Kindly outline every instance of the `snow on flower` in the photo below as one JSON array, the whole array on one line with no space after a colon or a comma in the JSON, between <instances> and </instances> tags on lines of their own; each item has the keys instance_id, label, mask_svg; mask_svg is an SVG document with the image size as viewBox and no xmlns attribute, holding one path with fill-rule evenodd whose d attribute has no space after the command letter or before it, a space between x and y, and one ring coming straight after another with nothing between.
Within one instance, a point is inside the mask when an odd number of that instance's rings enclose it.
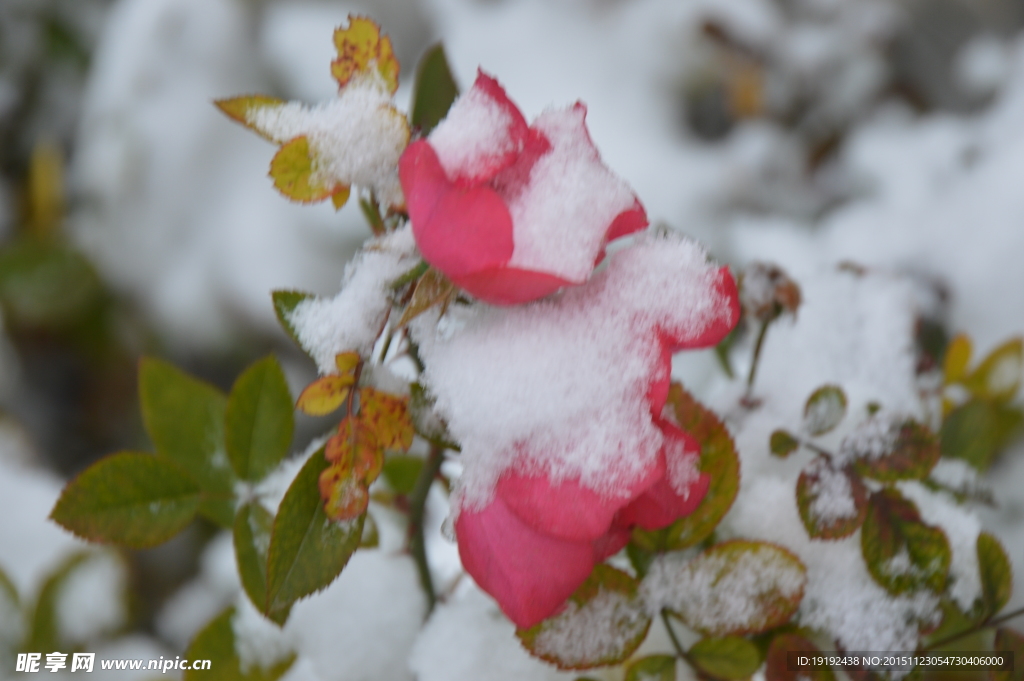
<instances>
[{"instance_id":1,"label":"snow on flower","mask_svg":"<svg viewBox=\"0 0 1024 681\"><path fill-rule=\"evenodd\" d=\"M646 213L628 186L602 163L585 127L586 108L580 102L566 109L545 111L530 126L496 80L480 71L472 88L454 103L446 119L425 139L412 143L401 158L399 172L417 242L425 258L459 286L483 301L507 306L540 298L562 287L587 281L608 240L638 231L647 225Z\"/></svg>"},{"instance_id":2,"label":"snow on flower","mask_svg":"<svg viewBox=\"0 0 1024 681\"><path fill-rule=\"evenodd\" d=\"M663 527L696 508L706 491L708 479L697 471L699 447L690 435L660 417L667 395L672 352L716 344L737 322L739 305L734 281L727 271L708 263L704 250L679 236L649 236L611 258L609 265L585 286L569 289L560 297L532 305L504 309L476 306L449 313L438 330L435 317L424 315L412 327L427 368L424 377L452 433L461 444L464 470L454 508L460 555L467 570L518 626L529 626L554 613L591 572L593 565L624 546L630 526Z\"/></svg>"}]
</instances>

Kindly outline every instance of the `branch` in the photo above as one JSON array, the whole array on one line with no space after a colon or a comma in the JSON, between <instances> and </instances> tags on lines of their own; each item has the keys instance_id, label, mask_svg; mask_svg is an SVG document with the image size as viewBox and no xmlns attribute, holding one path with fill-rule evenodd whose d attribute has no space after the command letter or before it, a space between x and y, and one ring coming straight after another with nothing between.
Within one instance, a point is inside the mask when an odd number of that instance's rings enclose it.
<instances>
[{"instance_id":1,"label":"branch","mask_svg":"<svg viewBox=\"0 0 1024 681\"><path fill-rule=\"evenodd\" d=\"M425 515L425 505L432 484L444 460L444 449L433 444L409 498L408 548L416 564L421 584L427 599L428 613L433 610L437 599L426 554L423 523Z\"/></svg>"}]
</instances>

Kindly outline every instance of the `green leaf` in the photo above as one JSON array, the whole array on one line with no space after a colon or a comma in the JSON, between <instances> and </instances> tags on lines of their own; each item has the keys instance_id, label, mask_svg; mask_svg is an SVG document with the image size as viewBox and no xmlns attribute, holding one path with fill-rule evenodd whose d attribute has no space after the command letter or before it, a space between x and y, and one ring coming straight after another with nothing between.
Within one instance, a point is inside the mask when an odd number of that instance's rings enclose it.
<instances>
[{"instance_id":1,"label":"green leaf","mask_svg":"<svg viewBox=\"0 0 1024 681\"><path fill-rule=\"evenodd\" d=\"M397 493L407 495L411 493L418 479L424 464L422 457L407 455L392 455L386 461L383 468L383 474L391 488Z\"/></svg>"},{"instance_id":2,"label":"green leaf","mask_svg":"<svg viewBox=\"0 0 1024 681\"><path fill-rule=\"evenodd\" d=\"M412 124L419 127L425 136L443 119L458 95L459 91L450 70L443 47L440 43L428 49L421 59L416 79L411 120Z\"/></svg>"},{"instance_id":3,"label":"green leaf","mask_svg":"<svg viewBox=\"0 0 1024 681\"><path fill-rule=\"evenodd\" d=\"M819 648L805 637L791 633L778 635L773 638L766 656L766 681L835 681L835 675L831 667L827 666L811 669L806 669L798 671L789 669L788 652L815 653L819 652Z\"/></svg>"},{"instance_id":4,"label":"green leaf","mask_svg":"<svg viewBox=\"0 0 1024 681\"><path fill-rule=\"evenodd\" d=\"M257 609L262 612L266 610L267 598L266 576L267 568L267 557L274 517L257 501L252 501L240 507L236 515L233 530L233 540L237 565L242 584L248 596Z\"/></svg>"},{"instance_id":5,"label":"green leaf","mask_svg":"<svg viewBox=\"0 0 1024 681\"><path fill-rule=\"evenodd\" d=\"M799 513L809 537L817 539L839 539L850 535L862 525L867 513L868 490L859 477L848 468L836 469L825 457L817 457L799 476L796 488L796 496Z\"/></svg>"},{"instance_id":6,"label":"green leaf","mask_svg":"<svg viewBox=\"0 0 1024 681\"><path fill-rule=\"evenodd\" d=\"M1024 423L1024 413L1017 407L999 404L977 398L973 398L955 409L946 416L940 431L941 454L948 457L962 459L981 471L987 470L997 455L1013 438Z\"/></svg>"},{"instance_id":7,"label":"green leaf","mask_svg":"<svg viewBox=\"0 0 1024 681\"><path fill-rule=\"evenodd\" d=\"M102 288L98 277L89 262L78 252L67 246L39 239L21 238L0 250L0 300L10 321L18 325L33 328L63 328L80 320L96 308L102 298Z\"/></svg>"},{"instance_id":8,"label":"green leaf","mask_svg":"<svg viewBox=\"0 0 1024 681\"><path fill-rule=\"evenodd\" d=\"M59 650L66 641L61 641L57 608L60 593L69 576L93 555L87 551L80 551L72 554L63 560L42 584L33 609L27 638L24 647L24 652L34 652L47 653Z\"/></svg>"},{"instance_id":9,"label":"green leaf","mask_svg":"<svg viewBox=\"0 0 1024 681\"><path fill-rule=\"evenodd\" d=\"M380 536L377 524L372 515L367 512L359 545L359 549L369 549L378 548L380 543Z\"/></svg>"},{"instance_id":10,"label":"green leaf","mask_svg":"<svg viewBox=\"0 0 1024 681\"><path fill-rule=\"evenodd\" d=\"M689 659L701 671L714 678L729 681L738 681L749 678L760 667L761 659L757 646L749 640L735 636L720 638L704 638L696 642L688 652Z\"/></svg>"},{"instance_id":11,"label":"green leaf","mask_svg":"<svg viewBox=\"0 0 1024 681\"><path fill-rule=\"evenodd\" d=\"M206 497L199 511L225 528L231 527L234 519L233 492L235 477L225 450L224 418L227 399L221 391L182 372L169 363L151 358L142 358L139 367L139 392L144 423L158 453L177 462L198 482Z\"/></svg>"},{"instance_id":12,"label":"green leaf","mask_svg":"<svg viewBox=\"0 0 1024 681\"><path fill-rule=\"evenodd\" d=\"M945 597L940 602L942 617L939 627L923 636L920 641L922 647L926 649L932 649L936 643L949 640L947 644L934 648L938 650L980 650L987 647L986 634L984 630L978 631L977 627L985 617L980 600L975 602L975 606L971 612L964 612L955 601ZM967 632L974 630L973 635Z\"/></svg>"},{"instance_id":13,"label":"green leaf","mask_svg":"<svg viewBox=\"0 0 1024 681\"><path fill-rule=\"evenodd\" d=\"M928 428L909 418L898 426L898 431L891 449L884 454L858 457L853 462L854 470L864 477L882 482L894 482L902 480L920 480L926 478L939 460L941 453L938 439Z\"/></svg>"},{"instance_id":14,"label":"green leaf","mask_svg":"<svg viewBox=\"0 0 1024 681\"><path fill-rule=\"evenodd\" d=\"M594 667L621 663L632 655L646 636L651 620L638 593L638 583L630 575L604 564L598 564L588 578L569 599L566 609L559 614L527 629L521 629L516 632L524 647L534 655L564 669L588 669ZM594 627L594 621L602 620L602 626Z\"/></svg>"},{"instance_id":15,"label":"green leaf","mask_svg":"<svg viewBox=\"0 0 1024 681\"><path fill-rule=\"evenodd\" d=\"M181 531L194 517L201 504L200 487L189 474L171 460L143 453L123 452L106 457L89 467L66 486L51 513L51 519L75 534L92 541L111 543L131 548L146 548L162 543Z\"/></svg>"},{"instance_id":16,"label":"green leaf","mask_svg":"<svg viewBox=\"0 0 1024 681\"><path fill-rule=\"evenodd\" d=\"M1024 339L1016 337L999 346L990 353L975 370L963 380L964 385L977 396L1000 402L1004 402L1012 399L1020 387L1024 362Z\"/></svg>"},{"instance_id":17,"label":"green leaf","mask_svg":"<svg viewBox=\"0 0 1024 681\"><path fill-rule=\"evenodd\" d=\"M275 681L284 675L291 667L295 659L294 652L276 662L267 670L255 664L244 670L236 649L235 637L232 622L235 615L235 608L228 608L199 632L189 646L183 657L190 660L210 660L210 670L189 669L184 672L184 681L205 681L213 676L220 681Z\"/></svg>"},{"instance_id":18,"label":"green leaf","mask_svg":"<svg viewBox=\"0 0 1024 681\"><path fill-rule=\"evenodd\" d=\"M927 525L923 522L915 505L893 488L884 488L871 495L861 537L862 551L870 573L876 582L894 594L926 588L939 594L945 589L951 557L949 543L941 529Z\"/></svg>"},{"instance_id":19,"label":"green leaf","mask_svg":"<svg viewBox=\"0 0 1024 681\"><path fill-rule=\"evenodd\" d=\"M634 529L633 540L640 546L651 551L677 550L696 545L709 537L731 506L739 489L740 473L739 460L734 443L726 427L716 414L699 403L676 382L670 386L668 401L678 425L694 437L701 444L700 471L710 476L709 489L701 503L693 513L678 520L666 529L652 532Z\"/></svg>"},{"instance_id":20,"label":"green leaf","mask_svg":"<svg viewBox=\"0 0 1024 681\"><path fill-rule=\"evenodd\" d=\"M631 663L626 669L624 681L676 681L676 660L674 656L668 655L651 655L639 659Z\"/></svg>"},{"instance_id":21,"label":"green leaf","mask_svg":"<svg viewBox=\"0 0 1024 681\"><path fill-rule=\"evenodd\" d=\"M815 390L805 403L803 424L806 431L815 436L824 434L834 429L844 418L847 408L847 399L844 392L838 385L824 385Z\"/></svg>"},{"instance_id":22,"label":"green leaf","mask_svg":"<svg viewBox=\"0 0 1024 681\"><path fill-rule=\"evenodd\" d=\"M1024 635L1010 628L1001 627L996 630L994 642L994 651L998 653L1013 653L1014 671L990 671L991 681L1024 681Z\"/></svg>"},{"instance_id":23,"label":"green leaf","mask_svg":"<svg viewBox=\"0 0 1024 681\"><path fill-rule=\"evenodd\" d=\"M225 439L227 452L236 473L242 480L259 481L287 455L292 438L294 426L292 398L282 369L274 356L270 355L249 367L236 381L229 396L225 413Z\"/></svg>"},{"instance_id":24,"label":"green leaf","mask_svg":"<svg viewBox=\"0 0 1024 681\"><path fill-rule=\"evenodd\" d=\"M982 598L987 614L991 616L999 612L1009 600L1012 593L1012 566L1006 553L998 540L991 534L982 531L977 538L976 547L982 590Z\"/></svg>"},{"instance_id":25,"label":"green leaf","mask_svg":"<svg viewBox=\"0 0 1024 681\"><path fill-rule=\"evenodd\" d=\"M799 606L806 582L806 569L797 557L782 547L765 542L733 540L713 546L687 562L677 563L678 558L665 559L644 579L656 578L671 586L674 600L668 604L692 629L708 636L719 637L760 633L788 622ZM743 608L737 608L736 603L744 603Z\"/></svg>"},{"instance_id":26,"label":"green leaf","mask_svg":"<svg viewBox=\"0 0 1024 681\"><path fill-rule=\"evenodd\" d=\"M338 576L360 543L365 513L353 521L341 522L332 521L325 515L318 485L319 476L328 466L322 448L312 455L300 471L285 494L274 521L269 550L267 575L268 593L267 607L264 613L273 618L276 613L287 610L295 601L325 588Z\"/></svg>"},{"instance_id":27,"label":"green leaf","mask_svg":"<svg viewBox=\"0 0 1024 681\"><path fill-rule=\"evenodd\" d=\"M310 299L314 299L315 295L310 293L291 290L276 290L272 292L272 298L276 316L280 324L294 342L301 346L295 329L290 321L290 316L298 305L303 302Z\"/></svg>"},{"instance_id":28,"label":"green leaf","mask_svg":"<svg viewBox=\"0 0 1024 681\"><path fill-rule=\"evenodd\" d=\"M787 457L800 446L800 442L793 435L782 429L773 431L770 437L770 450L772 454L781 458Z\"/></svg>"}]
</instances>

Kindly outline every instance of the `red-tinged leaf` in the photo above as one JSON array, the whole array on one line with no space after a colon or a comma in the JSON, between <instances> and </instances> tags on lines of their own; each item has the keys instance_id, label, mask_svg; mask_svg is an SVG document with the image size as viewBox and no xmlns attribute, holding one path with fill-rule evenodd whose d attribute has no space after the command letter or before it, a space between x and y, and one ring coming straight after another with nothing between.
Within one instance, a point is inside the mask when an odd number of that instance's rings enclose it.
<instances>
[{"instance_id":1,"label":"red-tinged leaf","mask_svg":"<svg viewBox=\"0 0 1024 681\"><path fill-rule=\"evenodd\" d=\"M782 547L764 542L734 540L715 545L689 561L674 558L664 558L653 564L645 580L651 579L673 597L669 605L691 628L709 636L719 637L760 633L784 624L794 615L802 599L806 580L806 569L798 558Z\"/></svg>"},{"instance_id":2,"label":"red-tinged leaf","mask_svg":"<svg viewBox=\"0 0 1024 681\"><path fill-rule=\"evenodd\" d=\"M355 479L368 486L378 477L383 466L384 453L375 431L361 415L345 417L339 425L338 432L326 443L325 456L341 473L351 473Z\"/></svg>"},{"instance_id":3,"label":"red-tinged leaf","mask_svg":"<svg viewBox=\"0 0 1024 681\"><path fill-rule=\"evenodd\" d=\"M419 278L413 291L412 298L405 309L399 322L399 326L403 326L436 305L441 305L443 310L456 297L458 290L444 275L437 270L430 268Z\"/></svg>"},{"instance_id":4,"label":"red-tinged leaf","mask_svg":"<svg viewBox=\"0 0 1024 681\"><path fill-rule=\"evenodd\" d=\"M569 599L566 610L530 628L517 630L517 635L524 646L532 654L563 669L584 669L621 663L631 655L645 638L651 623L638 592L638 583L628 574L603 564L598 564L588 578Z\"/></svg>"},{"instance_id":5,"label":"red-tinged leaf","mask_svg":"<svg viewBox=\"0 0 1024 681\"><path fill-rule=\"evenodd\" d=\"M1012 565L1004 549L996 537L983 531L978 537L976 543L976 549L982 588L982 599L985 610L988 616L993 616L1001 610L1009 600L1013 590Z\"/></svg>"},{"instance_id":6,"label":"red-tinged leaf","mask_svg":"<svg viewBox=\"0 0 1024 681\"><path fill-rule=\"evenodd\" d=\"M1002 670L998 671L993 670L989 672L991 681L1024 681L1024 635L1010 628L1001 627L996 630L994 645L994 653L1013 653L1014 667L1013 671Z\"/></svg>"},{"instance_id":7,"label":"red-tinged leaf","mask_svg":"<svg viewBox=\"0 0 1024 681\"><path fill-rule=\"evenodd\" d=\"M338 56L331 64L331 73L343 89L353 78L364 77L376 79L392 94L398 89L399 63L394 54L390 37L381 34L380 27L373 21L364 17L350 15L348 27L335 29L334 41Z\"/></svg>"},{"instance_id":8,"label":"red-tinged leaf","mask_svg":"<svg viewBox=\"0 0 1024 681\"><path fill-rule=\"evenodd\" d=\"M179 532L194 518L201 505L202 493L199 484L180 466L168 458L141 453L124 452L106 457L91 466L70 482L61 494L50 516L56 522L75 534L92 541L110 543L131 548L147 548L166 541Z\"/></svg>"},{"instance_id":9,"label":"red-tinged leaf","mask_svg":"<svg viewBox=\"0 0 1024 681\"><path fill-rule=\"evenodd\" d=\"M977 396L999 402L1006 402L1013 398L1020 386L1024 367L1024 339L1016 337L995 348L982 362L978 367L963 380L964 385Z\"/></svg>"},{"instance_id":10,"label":"red-tinged leaf","mask_svg":"<svg viewBox=\"0 0 1024 681\"><path fill-rule=\"evenodd\" d=\"M369 492L365 482L351 470L335 464L323 471L319 477L318 484L321 497L324 501L324 512L327 518L336 521L347 521L360 517L367 509L369 501Z\"/></svg>"},{"instance_id":11,"label":"red-tinged leaf","mask_svg":"<svg viewBox=\"0 0 1024 681\"><path fill-rule=\"evenodd\" d=\"M264 95L248 95L225 99L215 100L214 104L224 113L237 122L256 132L269 141L280 143L286 140L277 139L267 131L253 122L253 114L261 110L277 108L285 104L284 100Z\"/></svg>"},{"instance_id":12,"label":"red-tinged leaf","mask_svg":"<svg viewBox=\"0 0 1024 681\"><path fill-rule=\"evenodd\" d=\"M336 375L332 374L318 379L305 388L297 400L296 408L311 416L323 416L329 414L339 408L349 395L350 389L354 382L354 377L349 374Z\"/></svg>"},{"instance_id":13,"label":"red-tinged leaf","mask_svg":"<svg viewBox=\"0 0 1024 681\"><path fill-rule=\"evenodd\" d=\"M946 384L956 383L962 381L966 374L967 367L972 353L972 345L969 337L964 334L958 334L948 343L943 363L944 380Z\"/></svg>"},{"instance_id":14,"label":"red-tinged leaf","mask_svg":"<svg viewBox=\"0 0 1024 681\"><path fill-rule=\"evenodd\" d=\"M868 490L859 477L848 468L836 469L825 457L818 457L802 471L797 481L796 496L800 515L809 536L816 539L839 539L850 535L862 525L867 513Z\"/></svg>"},{"instance_id":15,"label":"red-tinged leaf","mask_svg":"<svg viewBox=\"0 0 1024 681\"><path fill-rule=\"evenodd\" d=\"M272 160L269 174L274 181L274 187L290 200L305 203L311 203L325 200L344 187L322 175L318 170L318 163L306 137L299 136L283 144Z\"/></svg>"},{"instance_id":16,"label":"red-tinged leaf","mask_svg":"<svg viewBox=\"0 0 1024 681\"><path fill-rule=\"evenodd\" d=\"M625 672L624 681L676 681L676 658L672 655L650 655L638 659L630 663Z\"/></svg>"},{"instance_id":17,"label":"red-tinged leaf","mask_svg":"<svg viewBox=\"0 0 1024 681\"><path fill-rule=\"evenodd\" d=\"M844 392L838 385L824 385L813 392L806 402L804 412L804 429L812 435L821 435L831 431L840 423L846 414L847 400Z\"/></svg>"},{"instance_id":18,"label":"red-tinged leaf","mask_svg":"<svg viewBox=\"0 0 1024 681\"><path fill-rule=\"evenodd\" d=\"M801 635L791 633L778 635L773 638L767 653L765 676L767 681L835 681L835 674L830 666L817 666L811 669L794 670L790 668L788 657L790 653L814 654L820 652L819 648L813 643Z\"/></svg>"},{"instance_id":19,"label":"red-tinged leaf","mask_svg":"<svg viewBox=\"0 0 1024 681\"><path fill-rule=\"evenodd\" d=\"M868 569L875 581L892 593L897 594L926 588L941 594L946 585L951 557L951 552L947 538L940 528L925 525L915 505L893 488L884 488L870 495L867 515L862 528L862 550Z\"/></svg>"},{"instance_id":20,"label":"red-tinged leaf","mask_svg":"<svg viewBox=\"0 0 1024 681\"><path fill-rule=\"evenodd\" d=\"M749 678L757 671L761 664L761 655L756 645L747 639L735 635L721 638L706 637L693 644L688 652L688 659L702 672L710 678L726 681L741 681Z\"/></svg>"},{"instance_id":21,"label":"red-tinged leaf","mask_svg":"<svg viewBox=\"0 0 1024 681\"><path fill-rule=\"evenodd\" d=\"M296 657L294 653L285 654L265 667L260 664L244 664L238 654L233 623L236 610L232 607L224 611L199 632L184 654L185 658L191 660L210 660L209 669L188 669L184 674L184 681L208 681L212 676L222 681L275 681L284 675L291 667Z\"/></svg>"},{"instance_id":22,"label":"red-tinged leaf","mask_svg":"<svg viewBox=\"0 0 1024 681\"><path fill-rule=\"evenodd\" d=\"M927 427L911 419L900 422L886 422L883 417L877 416L860 428L873 428L872 421L881 419L878 427L889 430L880 437L874 438L864 446L858 444L861 440L856 432L842 444L843 448L853 455L853 468L860 476L886 483L904 480L918 480L926 478L937 463L941 454L939 440ZM881 445L883 452L872 451Z\"/></svg>"},{"instance_id":23,"label":"red-tinged leaf","mask_svg":"<svg viewBox=\"0 0 1024 681\"><path fill-rule=\"evenodd\" d=\"M409 398L395 395L364 386L360 391L360 417L373 431L380 446L392 450L407 451L411 445L415 431L409 410Z\"/></svg>"},{"instance_id":24,"label":"red-tinged leaf","mask_svg":"<svg viewBox=\"0 0 1024 681\"><path fill-rule=\"evenodd\" d=\"M696 545L711 535L734 501L739 488L740 476L739 460L734 443L727 428L714 412L703 406L676 382L670 386L667 404L667 410L679 426L695 438L701 444L700 472L710 476L709 488L701 503L693 513L678 520L666 529L652 532L634 529L633 540L644 549L655 551L681 549Z\"/></svg>"}]
</instances>

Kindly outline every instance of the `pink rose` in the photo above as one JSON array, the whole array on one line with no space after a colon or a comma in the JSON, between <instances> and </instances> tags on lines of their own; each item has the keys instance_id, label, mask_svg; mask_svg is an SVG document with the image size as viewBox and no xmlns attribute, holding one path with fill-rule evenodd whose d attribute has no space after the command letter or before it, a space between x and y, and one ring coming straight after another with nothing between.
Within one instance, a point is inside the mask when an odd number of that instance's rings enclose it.
<instances>
[{"instance_id":1,"label":"pink rose","mask_svg":"<svg viewBox=\"0 0 1024 681\"><path fill-rule=\"evenodd\" d=\"M459 286L481 300L498 305L512 305L541 298L562 287L585 282L602 256L606 242L642 229L648 224L645 211L628 186L602 163L585 127L586 108L581 102L562 110L546 110L530 126L496 80L480 72L472 88L455 102L444 121L426 138L410 144L400 159L399 173L416 241L425 259Z\"/></svg>"},{"instance_id":2,"label":"pink rose","mask_svg":"<svg viewBox=\"0 0 1024 681\"><path fill-rule=\"evenodd\" d=\"M462 506L455 523L460 555L466 570L518 627L529 627L558 612L596 565L625 546L632 528L660 529L695 510L706 494L711 479L699 471L700 446L693 437L663 417L670 378L672 353L680 349L714 346L733 328L740 314L736 284L726 268L719 269L701 262L702 254L679 240L650 238L614 255L607 271L542 308L515 308L509 311L517 320L510 328L533 330L549 339L544 324L573 319L562 328L569 337L562 367L572 361L575 329L593 329L589 342L615 348L651 358L631 388L607 384L609 394L636 395L657 443L656 455L645 459L635 450L592 451L594 461L646 461L633 477L612 474L610 492L603 493L571 476L552 474L536 463L564 459L564 453L549 438L523 439L494 485L493 496L482 506ZM514 339L503 340L500 333L483 332L473 324L473 343L493 342L493 354L481 355L491 363L504 356L521 358ZM538 401L543 390L560 391L573 388L553 377L536 385ZM457 392L438 382L439 394L457 401L467 388L461 383ZM526 375L528 368L519 361L505 376ZM499 390L498 385L484 380L489 389L471 399L480 400ZM470 345L461 346L456 356L468 361ZM510 398L496 395L494 409ZM599 430L607 424L595 420L592 427ZM457 418L461 408L456 401L452 412ZM475 408L468 397L464 408ZM614 370L606 379L614 383ZM627 358L620 354L620 368Z\"/></svg>"}]
</instances>

